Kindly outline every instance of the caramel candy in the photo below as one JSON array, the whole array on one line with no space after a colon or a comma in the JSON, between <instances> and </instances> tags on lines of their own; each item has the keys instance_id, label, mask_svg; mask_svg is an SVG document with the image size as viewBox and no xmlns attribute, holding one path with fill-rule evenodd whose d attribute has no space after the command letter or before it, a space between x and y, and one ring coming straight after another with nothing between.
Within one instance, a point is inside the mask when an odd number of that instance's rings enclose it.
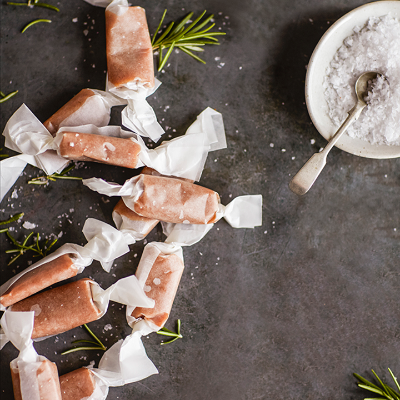
<instances>
[{"instance_id":1,"label":"caramel candy","mask_svg":"<svg viewBox=\"0 0 400 400\"><path fill-rule=\"evenodd\" d=\"M126 139L93 134L70 132L63 132L63 136L59 148L59 153L62 157L73 160L88 161L94 161L107 164L131 168L136 168L139 160L138 158L141 148L139 144L130 139Z\"/></svg>"},{"instance_id":2,"label":"caramel candy","mask_svg":"<svg viewBox=\"0 0 400 400\"><path fill-rule=\"evenodd\" d=\"M148 175L141 175L137 185L143 189L143 191L139 198L134 202L134 211L140 215L149 218L156 218L162 221L176 223L207 224L215 222L217 218L216 214L219 208L220 201L218 193L198 185L178 179Z\"/></svg>"},{"instance_id":3,"label":"caramel candy","mask_svg":"<svg viewBox=\"0 0 400 400\"><path fill-rule=\"evenodd\" d=\"M152 266L150 271L145 271L146 264L140 262L136 275L140 282L147 273L148 275L144 286L144 290L149 298L155 300L155 304L154 308L150 308L136 307L130 315L135 318L143 318L153 323L160 328L164 325L169 316L172 306L184 268L181 258L174 254L169 255L159 254Z\"/></svg>"},{"instance_id":4,"label":"caramel candy","mask_svg":"<svg viewBox=\"0 0 400 400\"><path fill-rule=\"evenodd\" d=\"M80 368L75 370L60 377L60 384L61 390L62 400L81 400L87 398L92 395L95 389L96 384L94 380L92 372L86 368Z\"/></svg>"},{"instance_id":5,"label":"caramel candy","mask_svg":"<svg viewBox=\"0 0 400 400\"><path fill-rule=\"evenodd\" d=\"M68 125L68 117L75 113L84 105L87 100L96 93L89 89L83 89L61 108L47 120L44 123L44 125L53 136L54 136L64 121L66 126L74 126L87 124L92 122L84 122L83 120L81 124L76 121L71 125ZM86 117L90 119L92 117L89 113Z\"/></svg>"},{"instance_id":6,"label":"caramel candy","mask_svg":"<svg viewBox=\"0 0 400 400\"><path fill-rule=\"evenodd\" d=\"M158 219L150 218L145 217L141 216L126 206L122 199L116 204L112 212L120 215L120 216L128 219L131 223L130 228L135 231L138 236L138 239L146 237L157 224L159 221ZM145 175L160 176L167 177L161 174L157 171L149 167L144 167L141 173ZM193 180L188 179L184 178L177 178L173 177L173 178L188 182L193 183Z\"/></svg>"},{"instance_id":7,"label":"caramel candy","mask_svg":"<svg viewBox=\"0 0 400 400\"><path fill-rule=\"evenodd\" d=\"M144 9L140 7L128 7L121 15L117 15L111 11L106 10L106 49L107 59L108 79L114 86L120 87L137 80L150 88L154 86L154 77L153 54L150 36L148 28Z\"/></svg>"},{"instance_id":8,"label":"caramel candy","mask_svg":"<svg viewBox=\"0 0 400 400\"><path fill-rule=\"evenodd\" d=\"M96 320L101 316L101 312L93 302L91 290L91 279L82 279L32 296L12 305L11 311L35 311L34 326L32 336L33 339L62 333L81 325Z\"/></svg>"},{"instance_id":9,"label":"caramel candy","mask_svg":"<svg viewBox=\"0 0 400 400\"><path fill-rule=\"evenodd\" d=\"M15 360L10 364L14 396L14 400L23 400L22 394L24 393L32 392L34 398L38 390L39 400L62 400L58 372L56 364L40 356L41 361L29 363L25 362L19 362L17 367ZM34 374L36 375L36 380L31 376Z\"/></svg>"},{"instance_id":10,"label":"caramel candy","mask_svg":"<svg viewBox=\"0 0 400 400\"><path fill-rule=\"evenodd\" d=\"M49 262L43 264L24 274L8 288L4 294L0 296L0 302L5 308L38 292L50 286L55 283L62 281L77 275L78 269L69 255L65 254Z\"/></svg>"}]
</instances>

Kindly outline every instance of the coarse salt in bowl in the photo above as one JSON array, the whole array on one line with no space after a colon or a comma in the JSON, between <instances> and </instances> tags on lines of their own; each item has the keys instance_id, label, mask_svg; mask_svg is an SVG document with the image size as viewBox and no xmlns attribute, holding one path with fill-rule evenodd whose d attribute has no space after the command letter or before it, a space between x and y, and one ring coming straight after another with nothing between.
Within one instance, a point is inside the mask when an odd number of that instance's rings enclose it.
<instances>
[{"instance_id":1,"label":"coarse salt in bowl","mask_svg":"<svg viewBox=\"0 0 400 400\"><path fill-rule=\"evenodd\" d=\"M345 15L333 24L323 36L320 40L315 49L308 64L305 89L307 108L314 125L323 137L328 140L334 135L339 126L333 122L329 116L330 110L325 95L327 74L329 74L329 67L336 54L338 49L343 45L344 40L353 34L356 27L362 28L372 18L378 18L389 14L392 17L400 19L400 1L381 1L370 3L355 9ZM345 133L336 144L338 148L355 155L371 158L377 158L379 159L400 157L400 145L378 144L359 138L353 134L354 138ZM350 89L354 92L354 86ZM348 83L352 85L353 81Z\"/></svg>"}]
</instances>

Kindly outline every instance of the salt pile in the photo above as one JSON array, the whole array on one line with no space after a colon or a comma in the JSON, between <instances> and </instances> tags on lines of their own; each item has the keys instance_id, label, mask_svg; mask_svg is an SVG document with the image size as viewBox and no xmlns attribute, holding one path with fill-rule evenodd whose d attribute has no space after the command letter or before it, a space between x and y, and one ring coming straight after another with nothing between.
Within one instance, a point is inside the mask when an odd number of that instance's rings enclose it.
<instances>
[{"instance_id":1,"label":"salt pile","mask_svg":"<svg viewBox=\"0 0 400 400\"><path fill-rule=\"evenodd\" d=\"M400 21L389 15L370 18L364 27L354 27L354 33L345 39L342 46L337 51L327 70L327 74L323 84L325 96L329 109L329 115L334 124L339 128L356 102L354 86L358 76L367 71L376 71L383 74L388 80L381 79L377 81L367 99L368 105L359 118L346 132L350 137L366 140L373 144L400 145Z\"/></svg>"}]
</instances>

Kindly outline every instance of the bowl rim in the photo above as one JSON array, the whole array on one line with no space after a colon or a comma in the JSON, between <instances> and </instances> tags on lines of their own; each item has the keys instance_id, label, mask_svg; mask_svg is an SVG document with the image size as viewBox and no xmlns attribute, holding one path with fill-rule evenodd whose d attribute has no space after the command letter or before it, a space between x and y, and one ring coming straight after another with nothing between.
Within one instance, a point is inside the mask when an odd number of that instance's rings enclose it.
<instances>
[{"instance_id":1,"label":"bowl rim","mask_svg":"<svg viewBox=\"0 0 400 400\"><path fill-rule=\"evenodd\" d=\"M324 46L331 36L335 34L339 28L350 20L357 14L369 8L374 9L377 7L398 6L400 11L400 2L397 0L388 0L384 1L376 1L362 5L348 12L332 24L322 36L315 47L308 63L305 82L305 96L307 109L313 124L317 130L325 139L329 141L332 135L338 128L331 132L323 126L318 116L314 111L312 102L314 98L313 88L312 84L314 75L314 71L317 65L316 60L320 53L320 49ZM392 145L374 145L362 139L355 138L345 135L334 145L338 148L351 154L367 158L384 159L400 157L400 146ZM372 13L365 21L370 17L375 16ZM354 27L359 24L355 23ZM348 36L347 34L343 39Z\"/></svg>"}]
</instances>

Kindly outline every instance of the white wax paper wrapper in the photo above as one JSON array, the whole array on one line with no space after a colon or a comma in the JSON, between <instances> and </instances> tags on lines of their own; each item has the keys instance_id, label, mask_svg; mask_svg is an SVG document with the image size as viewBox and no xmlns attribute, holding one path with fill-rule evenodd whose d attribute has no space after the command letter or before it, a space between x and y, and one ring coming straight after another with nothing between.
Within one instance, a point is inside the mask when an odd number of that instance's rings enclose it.
<instances>
[{"instance_id":1,"label":"white wax paper wrapper","mask_svg":"<svg viewBox=\"0 0 400 400\"><path fill-rule=\"evenodd\" d=\"M123 340L121 339L105 352L100 361L98 368L88 368L108 386L120 386L147 378L149 376L159 372L147 355L145 349L141 340L141 336L140 332L134 332Z\"/></svg>"},{"instance_id":2,"label":"white wax paper wrapper","mask_svg":"<svg viewBox=\"0 0 400 400\"><path fill-rule=\"evenodd\" d=\"M59 123L58 128L65 126L77 126L89 124L92 124L99 127L107 126L110 120L111 108L115 106L128 104L126 100L117 97L108 92L94 89L88 89L95 94L89 97L88 97L82 105L75 111ZM57 127L51 126L51 117L49 130L52 132L56 130Z\"/></svg>"},{"instance_id":3,"label":"white wax paper wrapper","mask_svg":"<svg viewBox=\"0 0 400 400\"><path fill-rule=\"evenodd\" d=\"M226 139L222 114L209 107L208 107L201 113L200 113L195 122L190 126L186 132L186 135L200 133L204 132L207 136L208 140L207 140L210 145L210 151L213 151L223 149L227 147Z\"/></svg>"},{"instance_id":4,"label":"white wax paper wrapper","mask_svg":"<svg viewBox=\"0 0 400 400\"><path fill-rule=\"evenodd\" d=\"M9 340L20 352L18 359L27 362L34 362L38 361L38 356L33 346L33 342L31 338L34 322L34 311L24 312L15 312L8 310L3 315L0 322L2 330L0 337L1 349Z\"/></svg>"},{"instance_id":5,"label":"white wax paper wrapper","mask_svg":"<svg viewBox=\"0 0 400 400\"><path fill-rule=\"evenodd\" d=\"M108 83L108 89L110 92L127 100L128 104L123 110L121 114L122 120L122 125L144 137L148 137L156 143L164 133L165 131L158 122L154 111L147 101L146 98L155 92L161 83L159 80L155 79L155 86L152 88L148 88L143 86L137 85L133 88L120 88L112 87L112 83Z\"/></svg>"},{"instance_id":6,"label":"white wax paper wrapper","mask_svg":"<svg viewBox=\"0 0 400 400\"><path fill-rule=\"evenodd\" d=\"M262 225L262 195L245 195L236 198L226 206L220 205L220 209L217 213L217 219L223 218L234 228L252 228ZM177 224L162 222L163 232L167 237L165 242L176 244L182 246L189 246L198 242L207 234L214 224L201 225L191 224Z\"/></svg>"},{"instance_id":7,"label":"white wax paper wrapper","mask_svg":"<svg viewBox=\"0 0 400 400\"><path fill-rule=\"evenodd\" d=\"M145 246L139 263L142 274L139 276L138 281L141 288L144 288L148 276L155 261L160 254L167 255L171 255L173 254L177 256L183 261L183 254L182 247L174 243L151 242ZM133 332L138 332L143 336L148 334L157 331L161 328L148 320L134 318L131 315L135 307L127 306L126 309L126 316L128 324L133 328Z\"/></svg>"},{"instance_id":8,"label":"white wax paper wrapper","mask_svg":"<svg viewBox=\"0 0 400 400\"><path fill-rule=\"evenodd\" d=\"M136 276L132 275L119 280L107 289L103 290L97 283L93 282L91 287L93 300L101 312L101 316L99 318L105 314L108 307L109 301L113 301L132 307L139 307L154 308L154 300L148 298L137 280Z\"/></svg>"},{"instance_id":9,"label":"white wax paper wrapper","mask_svg":"<svg viewBox=\"0 0 400 400\"><path fill-rule=\"evenodd\" d=\"M106 223L92 218L88 218L85 223L82 231L88 241L88 242L84 247L82 253L85 255L101 262L103 269L108 272L110 271L113 261L117 258L129 252L129 244L133 243L133 242L130 236L123 233Z\"/></svg>"}]
</instances>

